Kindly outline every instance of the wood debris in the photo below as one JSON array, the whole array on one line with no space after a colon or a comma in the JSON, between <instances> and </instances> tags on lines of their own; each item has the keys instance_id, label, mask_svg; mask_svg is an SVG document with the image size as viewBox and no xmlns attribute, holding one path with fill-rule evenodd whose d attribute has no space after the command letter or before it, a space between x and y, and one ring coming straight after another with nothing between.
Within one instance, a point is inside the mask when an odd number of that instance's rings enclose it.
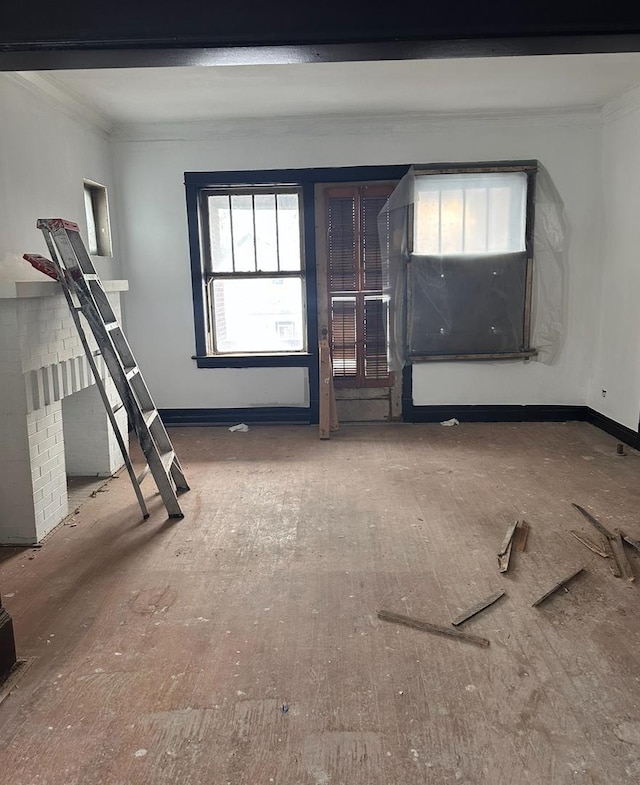
<instances>
[{"instance_id":1,"label":"wood debris","mask_svg":"<svg viewBox=\"0 0 640 785\"><path fill-rule=\"evenodd\" d=\"M626 553L624 549L623 541L620 532L617 532L615 536L610 542L614 557L621 575L631 582L635 581L635 576L633 572Z\"/></svg>"},{"instance_id":2,"label":"wood debris","mask_svg":"<svg viewBox=\"0 0 640 785\"><path fill-rule=\"evenodd\" d=\"M629 546L633 548L640 554L640 541L625 535L625 534L618 529L615 530L617 534L619 532L624 542L628 544Z\"/></svg>"},{"instance_id":3,"label":"wood debris","mask_svg":"<svg viewBox=\"0 0 640 785\"><path fill-rule=\"evenodd\" d=\"M518 524L515 536L515 545L516 551L520 552L524 552L526 548L527 540L530 526L525 520L521 520Z\"/></svg>"},{"instance_id":4,"label":"wood debris","mask_svg":"<svg viewBox=\"0 0 640 785\"><path fill-rule=\"evenodd\" d=\"M424 621L382 610L377 612L378 618L385 621L401 624L405 626L443 636L454 638L466 642L472 643L479 646L486 647L490 647L490 641L484 638L454 630L449 627L443 627L429 623Z\"/></svg>"},{"instance_id":5,"label":"wood debris","mask_svg":"<svg viewBox=\"0 0 640 785\"><path fill-rule=\"evenodd\" d=\"M498 558L499 572L504 573L508 571L512 548L514 535L519 522L516 521L509 526L498 554Z\"/></svg>"},{"instance_id":6,"label":"wood debris","mask_svg":"<svg viewBox=\"0 0 640 785\"><path fill-rule=\"evenodd\" d=\"M585 509L579 505L572 503L572 506L582 514L603 536L609 540L615 539L615 535L607 529L590 513Z\"/></svg>"},{"instance_id":7,"label":"wood debris","mask_svg":"<svg viewBox=\"0 0 640 785\"><path fill-rule=\"evenodd\" d=\"M601 544L599 545L582 533L575 530L570 530L570 534L595 554L603 558L610 558L610 553L605 550L606 546Z\"/></svg>"},{"instance_id":8,"label":"wood debris","mask_svg":"<svg viewBox=\"0 0 640 785\"><path fill-rule=\"evenodd\" d=\"M453 620L452 621L452 625L457 626L461 624L474 616L494 603L503 596L505 595L505 591L501 590L480 601L462 613Z\"/></svg>"},{"instance_id":9,"label":"wood debris","mask_svg":"<svg viewBox=\"0 0 640 785\"><path fill-rule=\"evenodd\" d=\"M535 601L532 605L532 607L536 607L544 602L561 588L565 588L567 584L579 575L584 572L584 568L581 567L557 583L548 591Z\"/></svg>"}]
</instances>

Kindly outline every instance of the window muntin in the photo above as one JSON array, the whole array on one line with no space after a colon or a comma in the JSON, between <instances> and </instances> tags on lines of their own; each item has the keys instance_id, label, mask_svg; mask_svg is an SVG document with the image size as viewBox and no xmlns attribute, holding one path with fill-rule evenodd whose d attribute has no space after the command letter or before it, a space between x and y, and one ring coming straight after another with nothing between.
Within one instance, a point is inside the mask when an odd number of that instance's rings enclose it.
<instances>
[{"instance_id":1,"label":"window muntin","mask_svg":"<svg viewBox=\"0 0 640 785\"><path fill-rule=\"evenodd\" d=\"M215 354L293 353L306 351L306 331L304 285L302 262L301 201L299 189L284 187L239 188L203 192L203 216L206 229L205 246L205 269L210 320L209 350Z\"/></svg>"}]
</instances>

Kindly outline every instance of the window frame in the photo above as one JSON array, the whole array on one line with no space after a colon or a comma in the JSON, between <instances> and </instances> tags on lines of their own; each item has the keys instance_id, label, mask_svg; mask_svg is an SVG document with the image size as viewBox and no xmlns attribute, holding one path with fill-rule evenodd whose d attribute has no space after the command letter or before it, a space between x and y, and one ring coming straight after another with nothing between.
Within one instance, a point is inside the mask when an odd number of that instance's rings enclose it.
<instances>
[{"instance_id":1,"label":"window frame","mask_svg":"<svg viewBox=\"0 0 640 785\"><path fill-rule=\"evenodd\" d=\"M308 354L307 331L306 327L308 318L307 312L305 279L306 275L304 232L304 209L302 188L296 185L284 184L262 185L253 186L215 186L201 189L199 195L199 215L201 224L202 252L202 260L205 283L207 356L212 358L265 357L288 357ZM259 270L249 271L214 271L212 258L208 199L212 196L255 196L261 194L295 194L298 198L298 210L300 253L300 268L295 270L281 270L278 256L278 270L272 271ZM286 278L300 280L302 299L301 303L303 323L302 348L298 350L257 352L249 351L233 351L227 352L218 350L216 344L215 306L212 293L213 283L217 280L262 279ZM255 204L254 206L254 251L255 249Z\"/></svg>"},{"instance_id":2,"label":"window frame","mask_svg":"<svg viewBox=\"0 0 640 785\"><path fill-rule=\"evenodd\" d=\"M344 167L325 167L294 169L276 169L184 172L187 225L191 271L195 352L192 357L199 369L275 367L300 367L309 369L309 386L310 406L313 411L317 410L318 387L318 327L317 322L315 185L366 181L399 180L409 171L411 164ZM202 254L203 242L199 212L199 194L202 189L220 187L253 187L278 185L297 186L302 189L302 210L304 229L304 246L303 259L305 274L307 353L289 354L239 355L208 355L205 326L206 312L205 273Z\"/></svg>"},{"instance_id":3,"label":"window frame","mask_svg":"<svg viewBox=\"0 0 640 785\"><path fill-rule=\"evenodd\" d=\"M414 166L415 177L441 175L485 174L519 172L525 173L527 178L526 193L525 228L524 232L526 261L525 286L523 321L523 344L520 351L512 352L478 353L413 353L407 341L406 351L408 360L412 364L417 363L451 361L499 360L528 359L536 355L537 351L531 344L532 301L533 287L533 246L535 215L535 188L538 163L535 159L526 161L490 162L479 164L453 164L449 163ZM415 216L413 208L408 215L407 242L410 255L414 253L415 227ZM411 306L411 291L407 283L406 299L407 307L406 320L407 340L410 332Z\"/></svg>"}]
</instances>

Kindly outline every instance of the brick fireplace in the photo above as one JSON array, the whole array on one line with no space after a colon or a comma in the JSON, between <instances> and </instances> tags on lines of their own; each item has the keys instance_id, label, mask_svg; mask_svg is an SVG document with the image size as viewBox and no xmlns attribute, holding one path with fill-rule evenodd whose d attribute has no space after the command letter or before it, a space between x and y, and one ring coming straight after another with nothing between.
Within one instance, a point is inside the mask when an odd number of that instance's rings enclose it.
<instances>
[{"instance_id":1,"label":"brick fireplace","mask_svg":"<svg viewBox=\"0 0 640 785\"><path fill-rule=\"evenodd\" d=\"M65 299L57 283L50 281L26 281L0 284L0 507L0 545L36 544L68 514L67 476L109 476L123 464L119 448L83 350ZM105 281L104 286L116 314L120 317L120 293L128 289L127 281ZM99 355L95 360L114 406L119 399L102 359ZM116 415L121 431L126 435L127 423L125 410L121 409Z\"/></svg>"}]
</instances>

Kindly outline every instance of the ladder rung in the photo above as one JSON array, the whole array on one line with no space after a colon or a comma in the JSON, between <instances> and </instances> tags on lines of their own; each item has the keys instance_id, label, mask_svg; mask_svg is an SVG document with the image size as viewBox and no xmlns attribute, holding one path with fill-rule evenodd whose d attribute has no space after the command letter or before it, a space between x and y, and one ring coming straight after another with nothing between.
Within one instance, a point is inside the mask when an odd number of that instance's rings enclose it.
<instances>
[{"instance_id":1,"label":"ladder rung","mask_svg":"<svg viewBox=\"0 0 640 785\"><path fill-rule=\"evenodd\" d=\"M138 485L140 485L145 478L149 473L150 471L150 468L148 464L141 473L136 478Z\"/></svg>"},{"instance_id":2,"label":"ladder rung","mask_svg":"<svg viewBox=\"0 0 640 785\"><path fill-rule=\"evenodd\" d=\"M139 373L139 370L137 366L131 366L133 367L126 368L124 369L127 380L129 380L138 373Z\"/></svg>"},{"instance_id":3,"label":"ladder rung","mask_svg":"<svg viewBox=\"0 0 640 785\"><path fill-rule=\"evenodd\" d=\"M173 451L169 451L160 455L161 461L164 468L167 473L170 471L173 461L175 457L175 453Z\"/></svg>"},{"instance_id":4,"label":"ladder rung","mask_svg":"<svg viewBox=\"0 0 640 785\"><path fill-rule=\"evenodd\" d=\"M112 331L120 327L119 322L116 321L114 322L105 323L105 327L107 331Z\"/></svg>"},{"instance_id":5,"label":"ladder rung","mask_svg":"<svg viewBox=\"0 0 640 785\"><path fill-rule=\"evenodd\" d=\"M157 408L152 410L144 411L143 414L143 418L148 428L158 415Z\"/></svg>"},{"instance_id":6,"label":"ladder rung","mask_svg":"<svg viewBox=\"0 0 640 785\"><path fill-rule=\"evenodd\" d=\"M115 414L123 408L124 405L121 401L120 403L113 407L112 409L112 413Z\"/></svg>"}]
</instances>

